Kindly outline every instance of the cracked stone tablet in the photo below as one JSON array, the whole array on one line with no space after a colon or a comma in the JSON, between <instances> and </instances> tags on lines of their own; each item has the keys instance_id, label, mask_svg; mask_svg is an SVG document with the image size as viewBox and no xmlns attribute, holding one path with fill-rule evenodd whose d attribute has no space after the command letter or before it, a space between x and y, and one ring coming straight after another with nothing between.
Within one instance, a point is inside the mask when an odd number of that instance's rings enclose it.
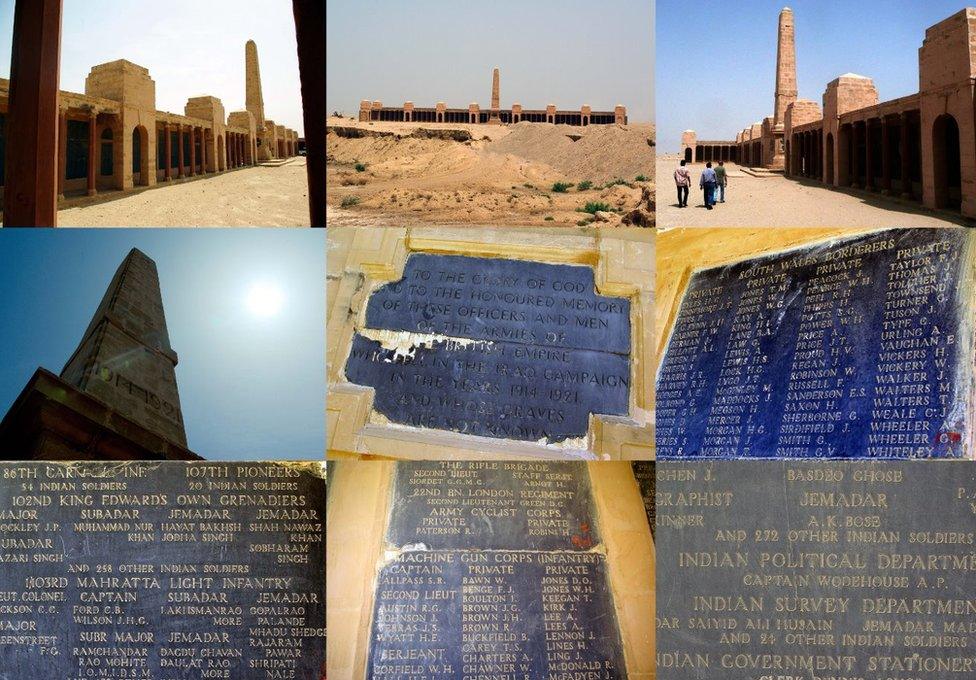
<instances>
[{"instance_id":1,"label":"cracked stone tablet","mask_svg":"<svg viewBox=\"0 0 976 680\"><path fill-rule=\"evenodd\" d=\"M629 410L631 371L630 300L596 293L592 267L462 256L415 254L408 259L402 279L379 288L368 300L365 327L355 335L344 373L350 382L375 388L374 410L393 423L498 438L552 443L586 436L590 414L627 416Z\"/></svg>"},{"instance_id":2,"label":"cracked stone tablet","mask_svg":"<svg viewBox=\"0 0 976 680\"><path fill-rule=\"evenodd\" d=\"M974 234L971 229L952 228L889 230L838 240L695 272L687 288L656 379L656 452L660 459L694 457L780 457L956 458L966 456L973 437L973 266Z\"/></svg>"}]
</instances>

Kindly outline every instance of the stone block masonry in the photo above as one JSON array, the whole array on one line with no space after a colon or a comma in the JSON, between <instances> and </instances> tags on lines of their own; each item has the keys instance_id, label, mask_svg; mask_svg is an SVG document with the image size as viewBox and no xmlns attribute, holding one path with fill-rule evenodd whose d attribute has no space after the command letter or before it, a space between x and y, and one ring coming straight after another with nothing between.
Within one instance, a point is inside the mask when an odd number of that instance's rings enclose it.
<instances>
[{"instance_id":1,"label":"stone block masonry","mask_svg":"<svg viewBox=\"0 0 976 680\"><path fill-rule=\"evenodd\" d=\"M578 110L560 110L553 104L548 104L545 109L536 110L524 109L520 103L514 103L508 111L500 108L500 71L496 67L493 71L490 106L489 110L481 110L477 102L472 102L467 109L447 108L444 102L437 102L435 107L421 108L408 101L401 107L384 107L379 100L364 100L360 101L359 122L374 121L448 123L479 124L515 124L521 122L533 122L582 126L614 124L626 125L628 121L626 107L618 104L613 111L592 111L590 106L585 104Z\"/></svg>"},{"instance_id":2,"label":"stone block masonry","mask_svg":"<svg viewBox=\"0 0 976 680\"><path fill-rule=\"evenodd\" d=\"M187 99L183 114L156 110L155 84L147 68L123 59L94 66L86 79L84 94L61 91L59 98L59 143L57 153L58 197L93 196L104 191L123 191L257 164L261 161L284 159L298 155L298 133L288 128L265 120L256 45L249 40L245 48L246 76L246 110L226 114L221 100L210 95ZM9 81L0 79L0 197L4 182L5 119L9 113Z\"/></svg>"}]
</instances>

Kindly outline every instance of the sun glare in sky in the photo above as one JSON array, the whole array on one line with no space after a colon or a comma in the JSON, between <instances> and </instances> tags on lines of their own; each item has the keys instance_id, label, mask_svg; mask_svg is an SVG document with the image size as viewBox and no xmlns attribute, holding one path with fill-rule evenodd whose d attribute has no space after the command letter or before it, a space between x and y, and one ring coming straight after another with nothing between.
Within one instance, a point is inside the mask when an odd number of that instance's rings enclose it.
<instances>
[{"instance_id":1,"label":"sun glare in sky","mask_svg":"<svg viewBox=\"0 0 976 680\"><path fill-rule=\"evenodd\" d=\"M248 290L246 299L247 307L254 316L268 318L276 316L284 305L284 293L279 285L271 281L259 281L252 284Z\"/></svg>"}]
</instances>

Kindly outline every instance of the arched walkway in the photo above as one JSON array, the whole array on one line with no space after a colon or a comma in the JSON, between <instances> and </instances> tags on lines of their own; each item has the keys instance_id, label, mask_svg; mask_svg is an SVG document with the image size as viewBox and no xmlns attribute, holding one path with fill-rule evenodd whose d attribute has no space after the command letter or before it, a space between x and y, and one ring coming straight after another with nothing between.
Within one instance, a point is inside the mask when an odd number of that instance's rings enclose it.
<instances>
[{"instance_id":1,"label":"arched walkway","mask_svg":"<svg viewBox=\"0 0 976 680\"><path fill-rule=\"evenodd\" d=\"M691 163L693 160L693 152L691 147L686 147L684 155L684 159L687 163Z\"/></svg>"},{"instance_id":2,"label":"arched walkway","mask_svg":"<svg viewBox=\"0 0 976 680\"><path fill-rule=\"evenodd\" d=\"M934 188L936 208L961 209L961 164L959 128L955 118L949 114L943 114L934 121L932 133L932 143L934 162Z\"/></svg>"},{"instance_id":3,"label":"arched walkway","mask_svg":"<svg viewBox=\"0 0 976 680\"><path fill-rule=\"evenodd\" d=\"M824 180L827 185L834 185L834 142L832 133L828 133L826 137L826 154Z\"/></svg>"},{"instance_id":4,"label":"arched walkway","mask_svg":"<svg viewBox=\"0 0 976 680\"><path fill-rule=\"evenodd\" d=\"M114 136L111 128L106 127L101 134L100 155L100 169L99 174L102 176L114 176Z\"/></svg>"},{"instance_id":5,"label":"arched walkway","mask_svg":"<svg viewBox=\"0 0 976 680\"><path fill-rule=\"evenodd\" d=\"M141 126L137 126L133 129L132 136L132 176L134 185L148 185L150 171L149 164L148 141L148 133L145 127Z\"/></svg>"}]
</instances>

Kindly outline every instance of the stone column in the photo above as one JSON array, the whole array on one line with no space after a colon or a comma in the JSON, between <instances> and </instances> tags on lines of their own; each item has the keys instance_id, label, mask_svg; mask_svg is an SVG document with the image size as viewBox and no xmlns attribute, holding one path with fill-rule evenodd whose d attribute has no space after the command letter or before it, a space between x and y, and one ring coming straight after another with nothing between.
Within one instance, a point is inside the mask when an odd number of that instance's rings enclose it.
<instances>
[{"instance_id":1,"label":"stone column","mask_svg":"<svg viewBox=\"0 0 976 680\"><path fill-rule=\"evenodd\" d=\"M57 225L59 126L59 88L62 0L15 0L13 12L13 29L11 45L10 80L11 101L7 118L4 226L52 227Z\"/></svg>"},{"instance_id":2,"label":"stone column","mask_svg":"<svg viewBox=\"0 0 976 680\"><path fill-rule=\"evenodd\" d=\"M853 121L851 128L852 159L851 178L850 185L855 188L859 187L860 166L859 143L860 139L860 125L858 121Z\"/></svg>"},{"instance_id":3,"label":"stone column","mask_svg":"<svg viewBox=\"0 0 976 680\"><path fill-rule=\"evenodd\" d=\"M97 113L92 111L89 115L88 161L87 174L87 195L92 196L96 195L96 157L97 141L96 131Z\"/></svg>"},{"instance_id":4,"label":"stone column","mask_svg":"<svg viewBox=\"0 0 976 680\"><path fill-rule=\"evenodd\" d=\"M178 135L178 161L179 163L178 174L179 179L184 177L184 166L185 162L184 155L184 142L183 125L179 124L177 127Z\"/></svg>"},{"instance_id":5,"label":"stone column","mask_svg":"<svg viewBox=\"0 0 976 680\"><path fill-rule=\"evenodd\" d=\"M789 8L784 8L779 15L774 112L773 128L781 129L784 123L786 111L789 104L796 101L797 91L794 18L792 12Z\"/></svg>"},{"instance_id":6,"label":"stone column","mask_svg":"<svg viewBox=\"0 0 976 680\"><path fill-rule=\"evenodd\" d=\"M58 131L57 135L58 143L57 160L56 164L57 168L57 197L59 200L64 198L64 186L66 171L66 162L67 124L66 111L59 111L58 118ZM10 178L8 175L7 180L6 192L10 191Z\"/></svg>"},{"instance_id":7,"label":"stone column","mask_svg":"<svg viewBox=\"0 0 976 680\"><path fill-rule=\"evenodd\" d=\"M189 176L194 177L196 173L195 167L196 165L196 154L195 150L196 140L196 133L195 128L191 126L189 129L190 153L190 159Z\"/></svg>"},{"instance_id":8,"label":"stone column","mask_svg":"<svg viewBox=\"0 0 976 680\"><path fill-rule=\"evenodd\" d=\"M910 118L908 112L906 111L901 113L900 120L900 135L901 169L902 184L901 195L904 198L913 198L911 179L911 151L909 147L910 141L909 130Z\"/></svg>"},{"instance_id":9,"label":"stone column","mask_svg":"<svg viewBox=\"0 0 976 680\"><path fill-rule=\"evenodd\" d=\"M167 122L164 126L165 142L165 159L164 172L165 180L170 181L172 177L171 172L171 125Z\"/></svg>"},{"instance_id":10,"label":"stone column","mask_svg":"<svg viewBox=\"0 0 976 680\"><path fill-rule=\"evenodd\" d=\"M891 195L892 174L890 166L891 164L891 155L889 150L890 142L890 127L887 116L881 116L881 140L882 148L881 152L882 172L882 190L885 195Z\"/></svg>"},{"instance_id":11,"label":"stone column","mask_svg":"<svg viewBox=\"0 0 976 680\"><path fill-rule=\"evenodd\" d=\"M258 128L262 127L264 123L264 106L260 70L256 43L252 40L248 40L245 46L246 66L246 110L253 114Z\"/></svg>"},{"instance_id":12,"label":"stone column","mask_svg":"<svg viewBox=\"0 0 976 680\"><path fill-rule=\"evenodd\" d=\"M871 128L872 128L871 119L864 120L865 154L865 188L871 191L875 190L873 172L873 154Z\"/></svg>"}]
</instances>

